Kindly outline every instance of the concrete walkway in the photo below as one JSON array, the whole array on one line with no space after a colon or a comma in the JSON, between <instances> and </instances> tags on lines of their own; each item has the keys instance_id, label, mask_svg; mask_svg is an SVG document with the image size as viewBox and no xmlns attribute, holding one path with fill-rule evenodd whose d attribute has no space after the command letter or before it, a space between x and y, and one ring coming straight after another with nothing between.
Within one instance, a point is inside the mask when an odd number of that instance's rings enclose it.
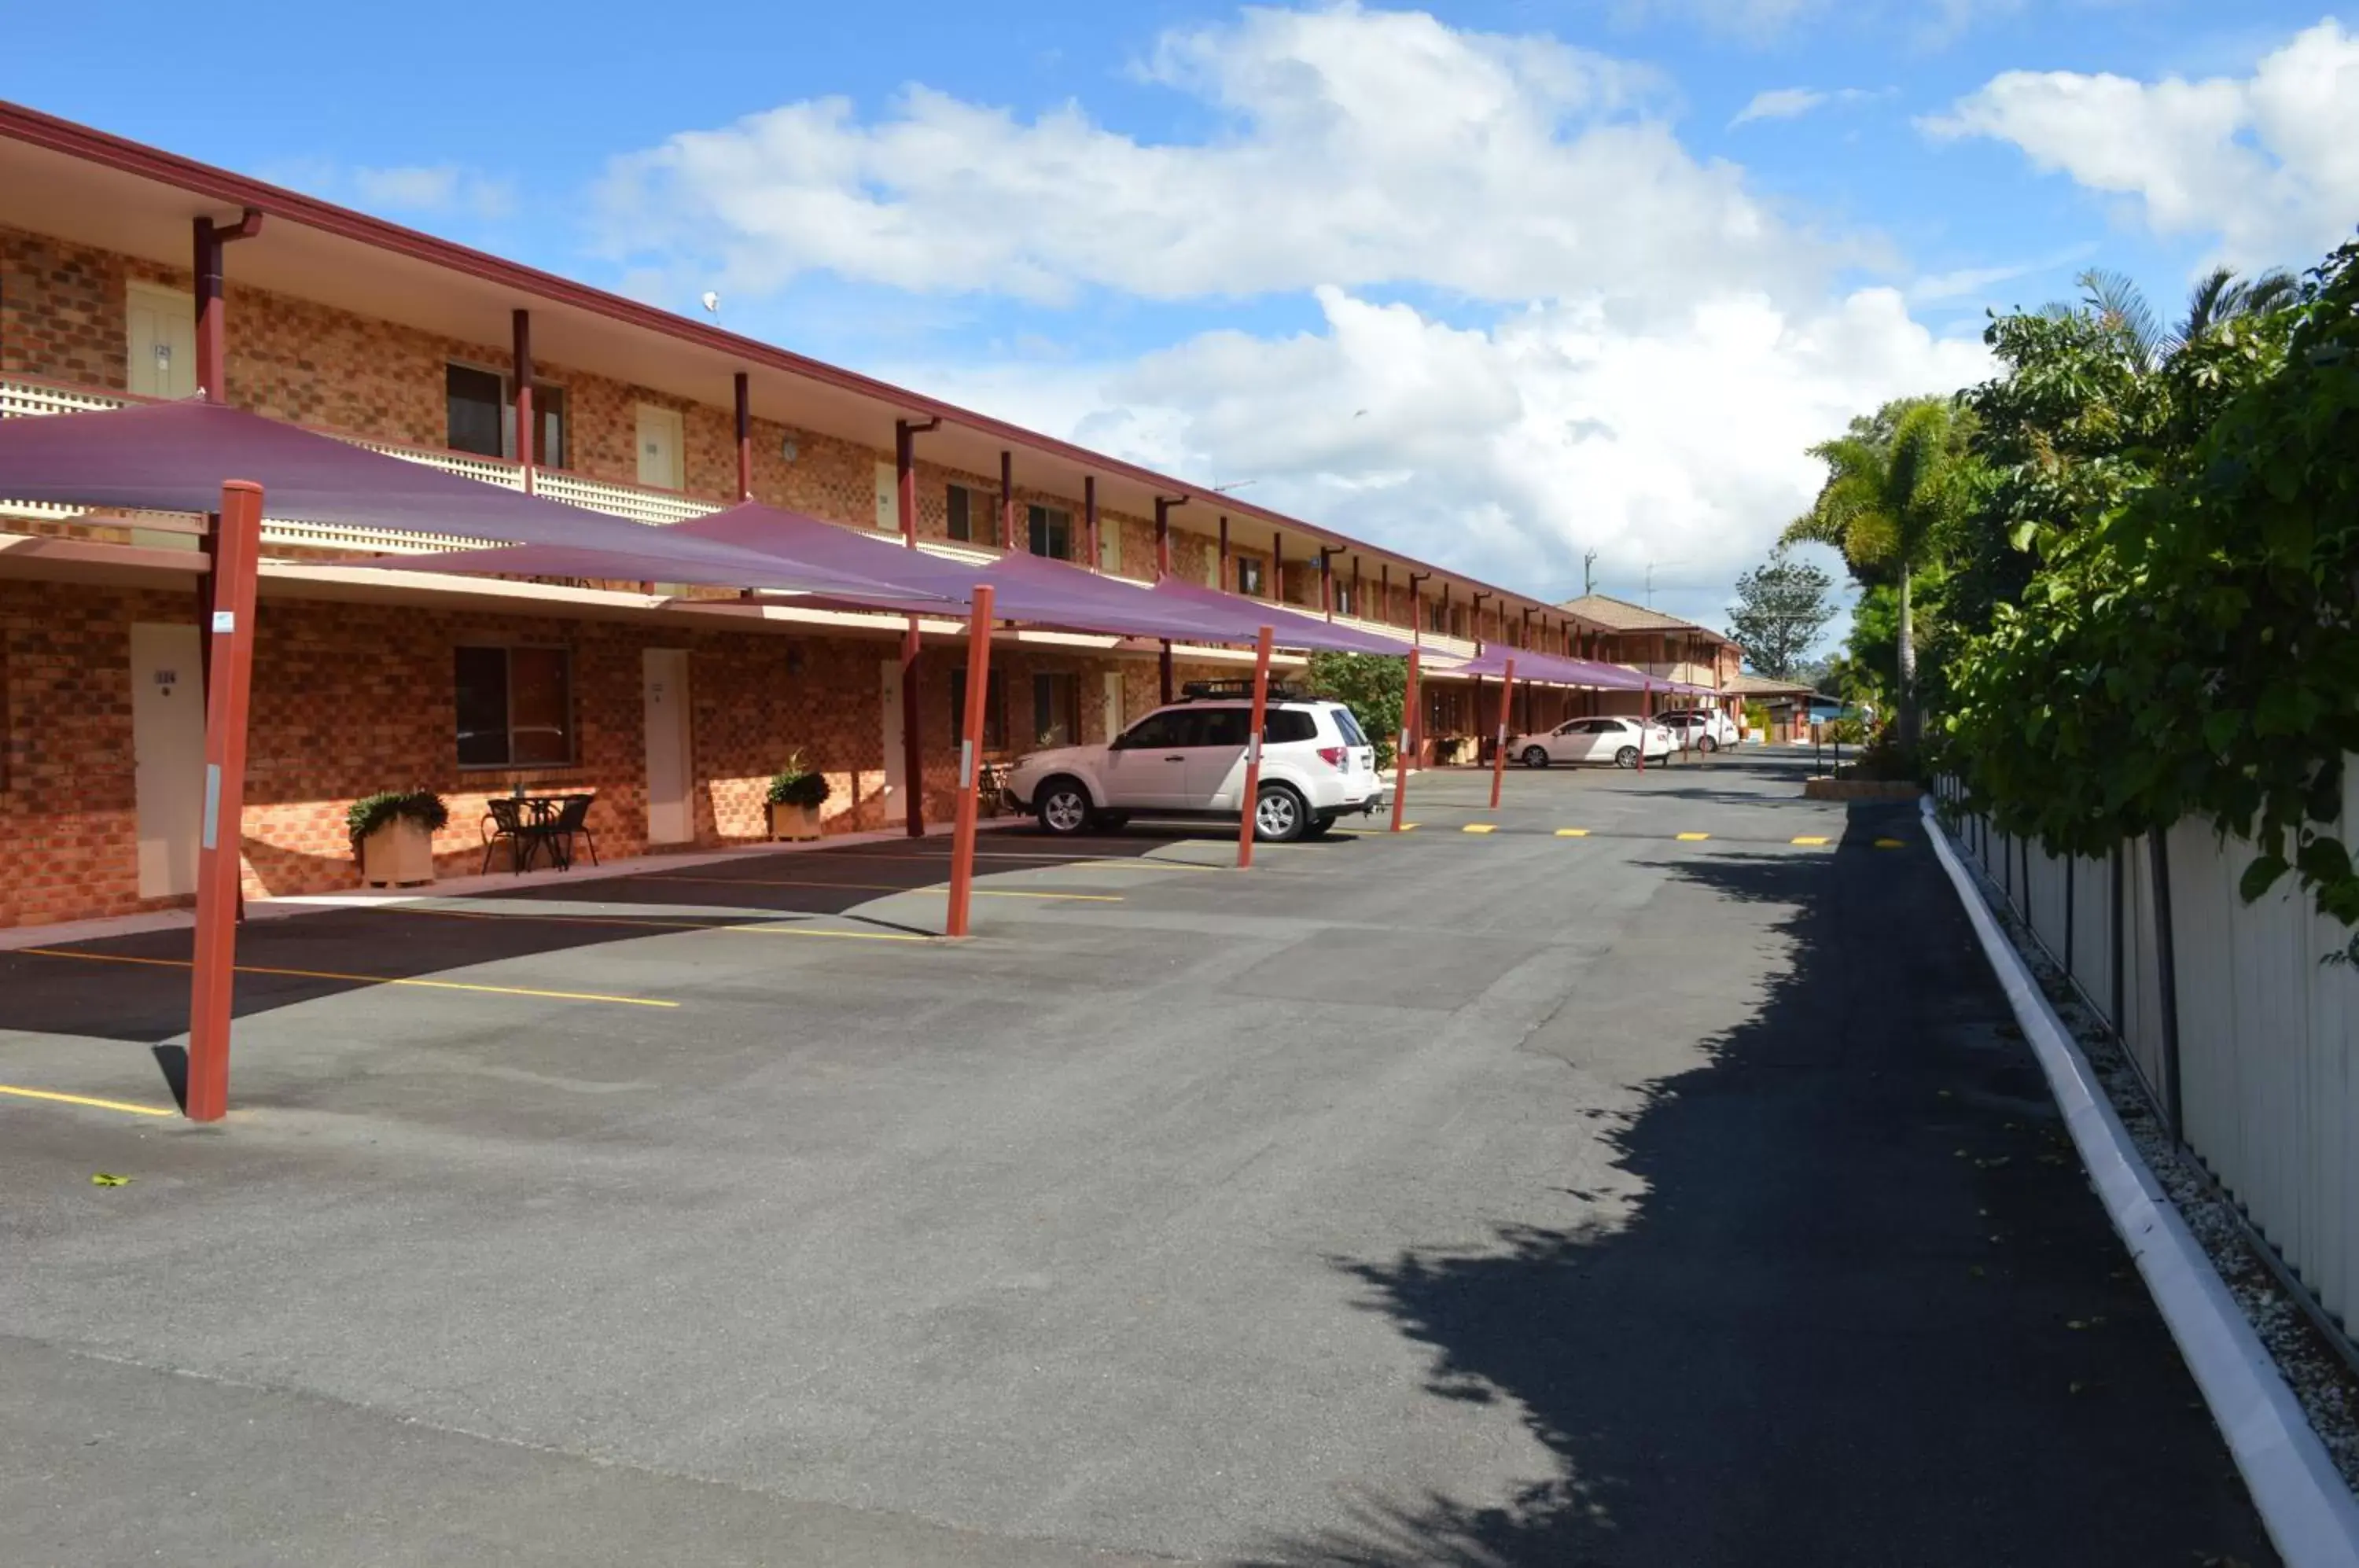
<instances>
[{"instance_id":1,"label":"concrete walkway","mask_svg":"<svg viewBox=\"0 0 2359 1568\"><path fill-rule=\"evenodd\" d=\"M941 845L882 845L709 867L710 882L612 879L468 902L452 921L366 910L269 922L255 942L301 944L315 972L457 975L486 992L256 983L240 1027L233 1119L223 1129L0 1098L0 1504L20 1561L41 1563L1244 1563L2126 1568L2271 1558L2218 1439L2060 1138L2050 1105L1909 812L1805 803L1790 762L1741 759L1655 774L1514 772L1495 817L1479 775L1430 774L1413 786L1415 833L1274 849L1240 877L1217 840L1132 835L1063 853L1025 834L995 837L973 943L779 938L788 924L891 933L934 909ZM155 1097L158 1007L133 965L0 953L0 1081ZM458 925L486 927L471 964L442 944Z\"/></svg>"}]
</instances>

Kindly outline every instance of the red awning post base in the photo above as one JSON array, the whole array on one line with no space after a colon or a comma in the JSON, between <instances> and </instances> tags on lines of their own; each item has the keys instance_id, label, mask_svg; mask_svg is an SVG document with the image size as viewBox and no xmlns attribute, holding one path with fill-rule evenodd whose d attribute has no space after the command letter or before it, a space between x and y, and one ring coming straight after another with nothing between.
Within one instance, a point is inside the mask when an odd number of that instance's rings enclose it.
<instances>
[{"instance_id":1,"label":"red awning post base","mask_svg":"<svg viewBox=\"0 0 2359 1568\"><path fill-rule=\"evenodd\" d=\"M979 584L974 591L969 630L969 654L960 764L945 935L953 939L968 936L978 817L993 623L993 588Z\"/></svg>"},{"instance_id":2,"label":"red awning post base","mask_svg":"<svg viewBox=\"0 0 2359 1568\"><path fill-rule=\"evenodd\" d=\"M212 1122L225 1116L232 1025L237 908L242 873L242 812L263 493L258 485L233 480L223 485L219 540L206 639L211 648L196 904L185 1113L191 1121Z\"/></svg>"},{"instance_id":3,"label":"red awning post base","mask_svg":"<svg viewBox=\"0 0 2359 1568\"><path fill-rule=\"evenodd\" d=\"M1494 812L1500 807L1515 680L1516 660L1511 657L1506 661L1501 685L1500 709L1496 734L1489 806Z\"/></svg>"},{"instance_id":4,"label":"red awning post base","mask_svg":"<svg viewBox=\"0 0 2359 1568\"><path fill-rule=\"evenodd\" d=\"M1241 821L1237 865L1240 870L1251 868L1256 830L1261 756L1266 722L1268 679L1275 628L1266 625L1259 629L1250 721L1241 800Z\"/></svg>"}]
</instances>

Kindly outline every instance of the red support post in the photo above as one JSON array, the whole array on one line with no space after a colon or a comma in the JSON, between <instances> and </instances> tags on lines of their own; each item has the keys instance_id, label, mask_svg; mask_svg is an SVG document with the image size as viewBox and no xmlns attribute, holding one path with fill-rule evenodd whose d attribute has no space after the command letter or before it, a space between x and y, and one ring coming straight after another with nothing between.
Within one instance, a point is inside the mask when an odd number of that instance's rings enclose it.
<instances>
[{"instance_id":1,"label":"red support post","mask_svg":"<svg viewBox=\"0 0 2359 1568\"><path fill-rule=\"evenodd\" d=\"M1282 535L1273 530L1271 550L1271 569L1268 596L1273 602L1284 603L1283 581L1284 564Z\"/></svg>"},{"instance_id":2,"label":"red support post","mask_svg":"<svg viewBox=\"0 0 2359 1568\"><path fill-rule=\"evenodd\" d=\"M968 936L975 850L993 626L993 587L980 583L974 588L970 619L967 682L964 710L964 734L961 739L960 767L945 935L955 939Z\"/></svg>"},{"instance_id":3,"label":"red support post","mask_svg":"<svg viewBox=\"0 0 2359 1568\"><path fill-rule=\"evenodd\" d=\"M258 484L234 480L224 484L207 643L213 648L209 670L185 1112L195 1122L217 1121L226 1113L237 920L242 877L242 817L263 489Z\"/></svg>"},{"instance_id":4,"label":"red support post","mask_svg":"<svg viewBox=\"0 0 2359 1568\"><path fill-rule=\"evenodd\" d=\"M1266 723L1268 678L1275 628L1265 625L1258 629L1256 667L1241 807L1242 815L1237 864L1239 870L1251 868L1256 833L1263 734Z\"/></svg>"},{"instance_id":5,"label":"red support post","mask_svg":"<svg viewBox=\"0 0 2359 1568\"><path fill-rule=\"evenodd\" d=\"M749 373L735 372L734 384L737 465L738 497L742 502L753 499L752 453Z\"/></svg>"},{"instance_id":6,"label":"red support post","mask_svg":"<svg viewBox=\"0 0 2359 1568\"><path fill-rule=\"evenodd\" d=\"M1506 661L1502 681L1499 715L1495 744L1495 755L1489 809L1495 811L1500 807L1515 681L1515 660L1511 656Z\"/></svg>"},{"instance_id":7,"label":"red support post","mask_svg":"<svg viewBox=\"0 0 2359 1568\"><path fill-rule=\"evenodd\" d=\"M1012 477L1012 452L1004 449L1000 455L1000 542L1003 551L1012 553L1016 550L1016 536L1015 504Z\"/></svg>"},{"instance_id":8,"label":"red support post","mask_svg":"<svg viewBox=\"0 0 2359 1568\"><path fill-rule=\"evenodd\" d=\"M1089 569L1093 572L1102 571L1103 557L1101 550L1100 519L1094 475L1084 478L1084 510Z\"/></svg>"},{"instance_id":9,"label":"red support post","mask_svg":"<svg viewBox=\"0 0 2359 1568\"><path fill-rule=\"evenodd\" d=\"M1155 503L1155 531L1158 581L1171 574L1171 550L1169 512L1172 501L1165 497L1158 496Z\"/></svg>"},{"instance_id":10,"label":"red support post","mask_svg":"<svg viewBox=\"0 0 2359 1568\"><path fill-rule=\"evenodd\" d=\"M1160 702L1167 705L1174 702L1174 675L1172 644L1168 638L1161 641L1158 666Z\"/></svg>"},{"instance_id":11,"label":"red support post","mask_svg":"<svg viewBox=\"0 0 2359 1568\"><path fill-rule=\"evenodd\" d=\"M527 495L533 493L537 452L535 437L535 378L530 336L530 312L519 307L512 310L512 376L514 383L513 430L516 452Z\"/></svg>"},{"instance_id":12,"label":"red support post","mask_svg":"<svg viewBox=\"0 0 2359 1568\"><path fill-rule=\"evenodd\" d=\"M921 647L919 617L913 615L907 619L901 648L901 692L906 831L908 837L922 837L925 832L923 757L919 690ZM914 463L915 435L935 428L936 420L920 424L900 419L896 426L897 502L905 547L914 550L917 543L917 494Z\"/></svg>"},{"instance_id":13,"label":"red support post","mask_svg":"<svg viewBox=\"0 0 2359 1568\"><path fill-rule=\"evenodd\" d=\"M1417 593L1418 574L1410 573L1408 584L1412 626L1412 649L1408 657L1402 726L1397 748L1396 784L1389 832L1403 832L1407 779L1421 730L1419 678L1421 646L1421 602Z\"/></svg>"},{"instance_id":14,"label":"red support post","mask_svg":"<svg viewBox=\"0 0 2359 1568\"><path fill-rule=\"evenodd\" d=\"M1218 522L1218 549L1219 558L1216 587L1223 593L1231 592L1234 581L1232 567L1229 520L1225 514L1221 514Z\"/></svg>"},{"instance_id":15,"label":"red support post","mask_svg":"<svg viewBox=\"0 0 2359 1568\"><path fill-rule=\"evenodd\" d=\"M1646 767L1646 758L1651 724L1652 701L1651 681L1651 670L1645 671L1645 682L1642 688L1642 708L1640 713L1640 737L1637 747L1637 772L1643 776Z\"/></svg>"}]
</instances>

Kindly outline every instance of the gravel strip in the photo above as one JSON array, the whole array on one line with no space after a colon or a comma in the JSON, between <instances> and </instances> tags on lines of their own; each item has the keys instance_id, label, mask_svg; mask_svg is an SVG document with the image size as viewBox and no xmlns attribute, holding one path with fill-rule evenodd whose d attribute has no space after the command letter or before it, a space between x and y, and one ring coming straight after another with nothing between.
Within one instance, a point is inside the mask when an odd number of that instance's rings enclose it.
<instances>
[{"instance_id":1,"label":"gravel strip","mask_svg":"<svg viewBox=\"0 0 2359 1568\"><path fill-rule=\"evenodd\" d=\"M2194 1156L2171 1140L2158 1106L2114 1032L2082 996L1968 848L1952 837L1952 846L2055 1011L2087 1057L2139 1153L2181 1215L2292 1390L2346 1485L2359 1493L2359 1377L2302 1303L2289 1297L2233 1202Z\"/></svg>"}]
</instances>

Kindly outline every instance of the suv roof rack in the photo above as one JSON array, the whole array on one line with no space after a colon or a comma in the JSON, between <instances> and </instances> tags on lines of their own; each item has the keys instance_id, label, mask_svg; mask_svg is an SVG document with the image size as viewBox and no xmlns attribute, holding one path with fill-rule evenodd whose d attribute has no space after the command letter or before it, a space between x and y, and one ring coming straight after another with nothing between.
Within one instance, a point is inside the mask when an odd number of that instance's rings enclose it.
<instances>
[{"instance_id":1,"label":"suv roof rack","mask_svg":"<svg viewBox=\"0 0 2359 1568\"><path fill-rule=\"evenodd\" d=\"M1242 700L1251 701L1255 682L1250 679L1189 681L1181 686L1180 696L1182 702ZM1310 693L1298 687L1274 681L1268 683L1266 695L1268 702L1310 700Z\"/></svg>"}]
</instances>

